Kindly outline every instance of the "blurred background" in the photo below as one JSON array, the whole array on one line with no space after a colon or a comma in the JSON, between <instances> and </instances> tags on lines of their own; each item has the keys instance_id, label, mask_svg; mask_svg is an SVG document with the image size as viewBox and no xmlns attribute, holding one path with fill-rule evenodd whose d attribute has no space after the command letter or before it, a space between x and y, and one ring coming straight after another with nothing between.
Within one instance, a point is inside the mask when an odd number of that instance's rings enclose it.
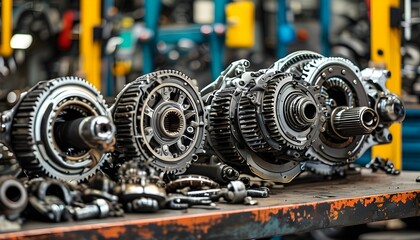
<instances>
[{"instance_id":1,"label":"blurred background","mask_svg":"<svg viewBox=\"0 0 420 240\"><path fill-rule=\"evenodd\" d=\"M200 88L211 82L230 62L245 57L251 61L253 69L266 68L278 59L293 51L304 49L316 51L328 56L343 55L350 58L361 67L366 67L369 60L369 26L368 9L366 1L342 0L292 0L286 1L272 0L239 1L217 0L164 0L160 1L134 0L112 0L48 1L2 0L2 10L1 27L2 33L0 67L0 110L8 109L13 105L20 93L40 81L60 76L75 75L83 77L92 83L108 97L114 97L126 83L132 81L142 74L156 70L168 68L182 71L196 80ZM408 76L407 91L415 94L412 88L417 76L411 71L420 64L420 54L415 43L408 46L410 56L406 63L410 65ZM416 12L413 7L413 17Z\"/></svg>"}]
</instances>

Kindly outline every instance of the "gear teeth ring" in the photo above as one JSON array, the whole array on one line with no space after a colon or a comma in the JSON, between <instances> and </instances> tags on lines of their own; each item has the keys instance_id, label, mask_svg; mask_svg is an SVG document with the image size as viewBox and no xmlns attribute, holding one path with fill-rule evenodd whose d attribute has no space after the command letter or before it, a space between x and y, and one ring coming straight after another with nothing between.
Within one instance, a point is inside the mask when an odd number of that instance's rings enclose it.
<instances>
[{"instance_id":1,"label":"gear teeth ring","mask_svg":"<svg viewBox=\"0 0 420 240\"><path fill-rule=\"evenodd\" d=\"M233 130L231 114L231 107L233 96L235 89L233 88L227 88L216 92L212 101L208 116L209 120L209 136L211 144L214 149L219 157L225 162L229 164L236 165L243 164L245 161L239 153L235 144L236 141L233 135Z\"/></svg>"},{"instance_id":2,"label":"gear teeth ring","mask_svg":"<svg viewBox=\"0 0 420 240\"><path fill-rule=\"evenodd\" d=\"M77 182L85 180L92 176L101 165L110 157L109 154L105 153L94 148L83 150L83 153L72 154L72 147L67 147L59 146L59 139L54 134L54 127L61 122L75 119L75 117L98 116L104 116L109 117L109 113L102 95L89 83L82 79L75 77L64 77L40 82L36 85L23 97L22 101L18 104L13 118L11 140L17 158L20 164L28 175L32 177L41 176L46 176L67 181L75 181ZM42 118L36 116L43 116Z\"/></svg>"},{"instance_id":3,"label":"gear teeth ring","mask_svg":"<svg viewBox=\"0 0 420 240\"><path fill-rule=\"evenodd\" d=\"M239 125L241 133L247 144L253 151L258 152L262 152L273 151L273 149L266 141L262 133L259 125L257 119L257 112L255 106L251 103L249 98L247 96L243 95L240 100L239 106L238 117Z\"/></svg>"}]
</instances>

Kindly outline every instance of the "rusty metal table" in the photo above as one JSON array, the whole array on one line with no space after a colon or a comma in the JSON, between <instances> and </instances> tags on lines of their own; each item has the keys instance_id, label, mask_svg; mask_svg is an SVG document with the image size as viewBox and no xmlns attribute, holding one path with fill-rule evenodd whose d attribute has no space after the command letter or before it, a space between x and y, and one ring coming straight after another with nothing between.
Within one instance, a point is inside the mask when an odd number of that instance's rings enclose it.
<instances>
[{"instance_id":1,"label":"rusty metal table","mask_svg":"<svg viewBox=\"0 0 420 240\"><path fill-rule=\"evenodd\" d=\"M268 198L259 200L259 205L253 206L219 204L220 209L216 210L196 209L188 209L188 211L164 210L154 214L127 214L122 218L114 218L57 224L34 222L25 223L21 231L0 234L0 239L106 239L195 239L199 238L212 239L233 239L256 238L300 232L329 227L354 225L388 219L411 217L420 215L420 184L415 181L420 172L404 172L398 176L390 176L382 172L374 173L364 172L360 175L352 175L343 179L322 181L318 179L309 179L299 180L292 184L272 190L272 195Z\"/></svg>"}]
</instances>

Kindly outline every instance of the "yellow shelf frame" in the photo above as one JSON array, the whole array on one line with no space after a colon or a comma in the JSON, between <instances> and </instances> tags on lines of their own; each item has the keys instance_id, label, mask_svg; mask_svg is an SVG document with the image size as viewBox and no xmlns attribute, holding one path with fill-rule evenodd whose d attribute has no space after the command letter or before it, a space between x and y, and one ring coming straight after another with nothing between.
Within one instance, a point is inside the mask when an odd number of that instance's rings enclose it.
<instances>
[{"instance_id":1,"label":"yellow shelf frame","mask_svg":"<svg viewBox=\"0 0 420 240\"><path fill-rule=\"evenodd\" d=\"M400 0L371 0L371 54L372 65L376 67L384 67L391 71L391 76L387 83L387 88L392 92L400 96L402 83L401 78L401 54L400 50L401 46L401 31L400 27L391 27L391 8L400 8ZM390 131L393 137L392 143L373 147L372 152L372 157L379 156L391 160L397 170L402 168L402 124L394 124L390 127Z\"/></svg>"},{"instance_id":2,"label":"yellow shelf frame","mask_svg":"<svg viewBox=\"0 0 420 240\"><path fill-rule=\"evenodd\" d=\"M1 2L2 6L1 13L1 19L2 25L1 34L0 55L6 57L10 56L12 54L12 50L10 45L10 41L12 36L13 27L12 23L13 5L13 1L11 0L2 0Z\"/></svg>"},{"instance_id":3,"label":"yellow shelf frame","mask_svg":"<svg viewBox=\"0 0 420 240\"><path fill-rule=\"evenodd\" d=\"M83 74L87 81L91 83L99 90L101 90L101 48L100 41L95 41L93 35L94 27L101 25L101 0L80 0L80 10L81 14L80 25L80 59L81 69Z\"/></svg>"}]
</instances>

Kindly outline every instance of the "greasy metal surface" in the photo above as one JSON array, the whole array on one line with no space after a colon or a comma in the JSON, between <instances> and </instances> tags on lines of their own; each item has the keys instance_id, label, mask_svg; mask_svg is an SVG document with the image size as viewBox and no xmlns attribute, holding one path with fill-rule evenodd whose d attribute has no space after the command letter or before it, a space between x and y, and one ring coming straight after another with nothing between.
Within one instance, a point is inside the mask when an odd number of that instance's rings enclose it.
<instances>
[{"instance_id":1,"label":"greasy metal surface","mask_svg":"<svg viewBox=\"0 0 420 240\"><path fill-rule=\"evenodd\" d=\"M220 204L220 210L189 209L188 212L171 210L164 210L154 214L131 214L121 218L95 220L61 224L25 223L21 232L0 234L0 239L58 239L162 239L166 238L177 239L237 239L263 237L311 230L326 227L352 225L387 219L408 217L420 215L419 201L420 197L420 184L415 181L420 172L404 172L398 176L391 176L380 172L374 174L368 173L347 177L346 179L327 181L308 179L296 182L283 188L274 189L271 196L266 199L259 199L259 205L253 206Z\"/></svg>"}]
</instances>

